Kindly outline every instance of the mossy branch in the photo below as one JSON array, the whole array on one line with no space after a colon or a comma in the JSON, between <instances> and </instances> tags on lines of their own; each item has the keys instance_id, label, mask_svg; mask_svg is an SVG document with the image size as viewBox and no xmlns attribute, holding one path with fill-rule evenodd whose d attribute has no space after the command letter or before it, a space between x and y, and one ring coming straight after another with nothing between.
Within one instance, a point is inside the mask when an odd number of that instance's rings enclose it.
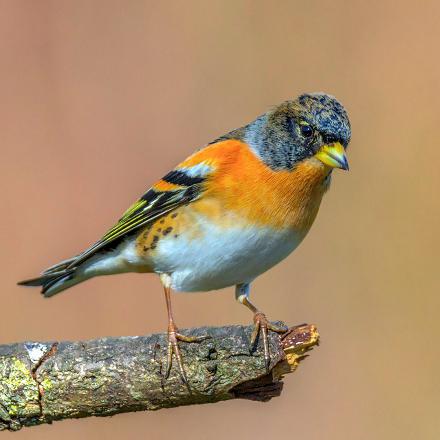
<instances>
[{"instance_id":1,"label":"mossy branch","mask_svg":"<svg viewBox=\"0 0 440 440\"><path fill-rule=\"evenodd\" d=\"M252 327L238 326L199 328L184 331L185 334L197 336L208 334L212 338L197 344L181 344L189 386L182 383L175 364L168 379L164 380L163 371L166 360L166 334L161 334L139 337L106 338L82 342L22 343L0 346L0 430L18 430L25 426L31 426L63 419L93 416L107 416L119 413L144 410L153 410L184 405L206 403L238 398L266 401L280 394L282 389L282 376L294 370L307 351L317 344L319 336L314 326L306 324L289 329L283 336L270 334L271 363L270 373L266 375L261 342L254 353L249 352L249 341Z\"/></svg>"}]
</instances>

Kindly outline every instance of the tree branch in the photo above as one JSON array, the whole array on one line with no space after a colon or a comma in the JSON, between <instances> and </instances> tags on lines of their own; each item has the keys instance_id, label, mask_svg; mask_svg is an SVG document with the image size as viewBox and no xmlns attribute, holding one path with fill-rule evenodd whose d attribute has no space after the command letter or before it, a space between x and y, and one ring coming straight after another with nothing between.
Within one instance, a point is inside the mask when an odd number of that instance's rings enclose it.
<instances>
[{"instance_id":1,"label":"tree branch","mask_svg":"<svg viewBox=\"0 0 440 440\"><path fill-rule=\"evenodd\" d=\"M197 336L209 334L212 338L198 344L181 343L181 349L190 388L181 382L175 362L168 380L164 380L163 373L166 360L166 334L157 334L141 337L106 338L82 342L22 343L0 346L0 430L18 430L25 426L31 426L63 419L93 416L107 416L125 412L158 409L200 403L206 403L238 398L266 401L280 394L282 389L282 376L294 370L307 351L317 344L319 336L314 326L306 324L289 329L281 338L275 334L270 334L271 361L269 374L265 373L264 361L260 342L255 353L249 354L249 343L252 327L238 326L200 328L187 330L185 334Z\"/></svg>"}]
</instances>

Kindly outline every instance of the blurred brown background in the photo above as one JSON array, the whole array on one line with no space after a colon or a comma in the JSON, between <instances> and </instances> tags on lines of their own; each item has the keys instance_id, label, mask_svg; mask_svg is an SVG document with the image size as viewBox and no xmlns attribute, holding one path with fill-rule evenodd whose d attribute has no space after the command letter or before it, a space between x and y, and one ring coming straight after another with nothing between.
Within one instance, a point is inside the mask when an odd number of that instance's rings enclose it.
<instances>
[{"instance_id":1,"label":"blurred brown background","mask_svg":"<svg viewBox=\"0 0 440 440\"><path fill-rule=\"evenodd\" d=\"M271 317L292 323L315 322L322 333L322 344L294 375L287 378L283 395L266 404L243 401L67 422L20 431L13 439L179 438L188 439L263 438L429 440L439 438L440 383L439 378L439 200L440 4L436 1L171 1L4 0L0 2L0 129L2 206L0 263L2 269L0 343L25 340L77 339L113 335L137 335L165 330L166 314L160 284L154 276L130 274L92 280L47 301L37 291L16 287L15 282L83 249L98 238L147 187L198 146L254 118L270 106L305 91L326 91L339 97L351 115L353 137L349 153L350 173L335 172L333 184L309 236L295 254L254 283L253 299ZM180 327L251 322L250 313L234 301L232 288L218 293L174 295L175 312Z\"/></svg>"}]
</instances>

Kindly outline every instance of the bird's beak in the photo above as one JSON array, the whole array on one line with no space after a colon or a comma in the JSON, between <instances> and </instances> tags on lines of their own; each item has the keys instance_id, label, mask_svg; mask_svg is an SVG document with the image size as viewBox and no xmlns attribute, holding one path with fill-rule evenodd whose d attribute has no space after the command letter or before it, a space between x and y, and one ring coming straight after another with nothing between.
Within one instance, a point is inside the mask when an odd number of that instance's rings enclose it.
<instances>
[{"instance_id":1,"label":"bird's beak","mask_svg":"<svg viewBox=\"0 0 440 440\"><path fill-rule=\"evenodd\" d=\"M315 157L325 164L331 167L336 168L340 168L344 170L348 170L349 168L348 162L346 157L345 150L341 143L335 142L336 143L327 144L323 146L315 155Z\"/></svg>"}]
</instances>

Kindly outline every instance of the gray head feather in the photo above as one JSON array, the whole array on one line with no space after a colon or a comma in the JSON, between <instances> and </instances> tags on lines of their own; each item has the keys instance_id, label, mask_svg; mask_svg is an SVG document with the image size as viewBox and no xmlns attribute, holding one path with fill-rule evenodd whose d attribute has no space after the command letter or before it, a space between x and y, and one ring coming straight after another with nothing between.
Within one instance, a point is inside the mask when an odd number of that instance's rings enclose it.
<instances>
[{"instance_id":1,"label":"gray head feather","mask_svg":"<svg viewBox=\"0 0 440 440\"><path fill-rule=\"evenodd\" d=\"M346 148L349 143L351 135L350 124L346 110L334 97L322 93L302 94L294 101L286 101L259 117L251 123L215 140L215 142L230 139L237 139L248 143L255 152L267 165L276 170L285 169L291 170L296 163L314 155L323 145L339 141ZM310 127L305 130L304 126Z\"/></svg>"}]
</instances>

